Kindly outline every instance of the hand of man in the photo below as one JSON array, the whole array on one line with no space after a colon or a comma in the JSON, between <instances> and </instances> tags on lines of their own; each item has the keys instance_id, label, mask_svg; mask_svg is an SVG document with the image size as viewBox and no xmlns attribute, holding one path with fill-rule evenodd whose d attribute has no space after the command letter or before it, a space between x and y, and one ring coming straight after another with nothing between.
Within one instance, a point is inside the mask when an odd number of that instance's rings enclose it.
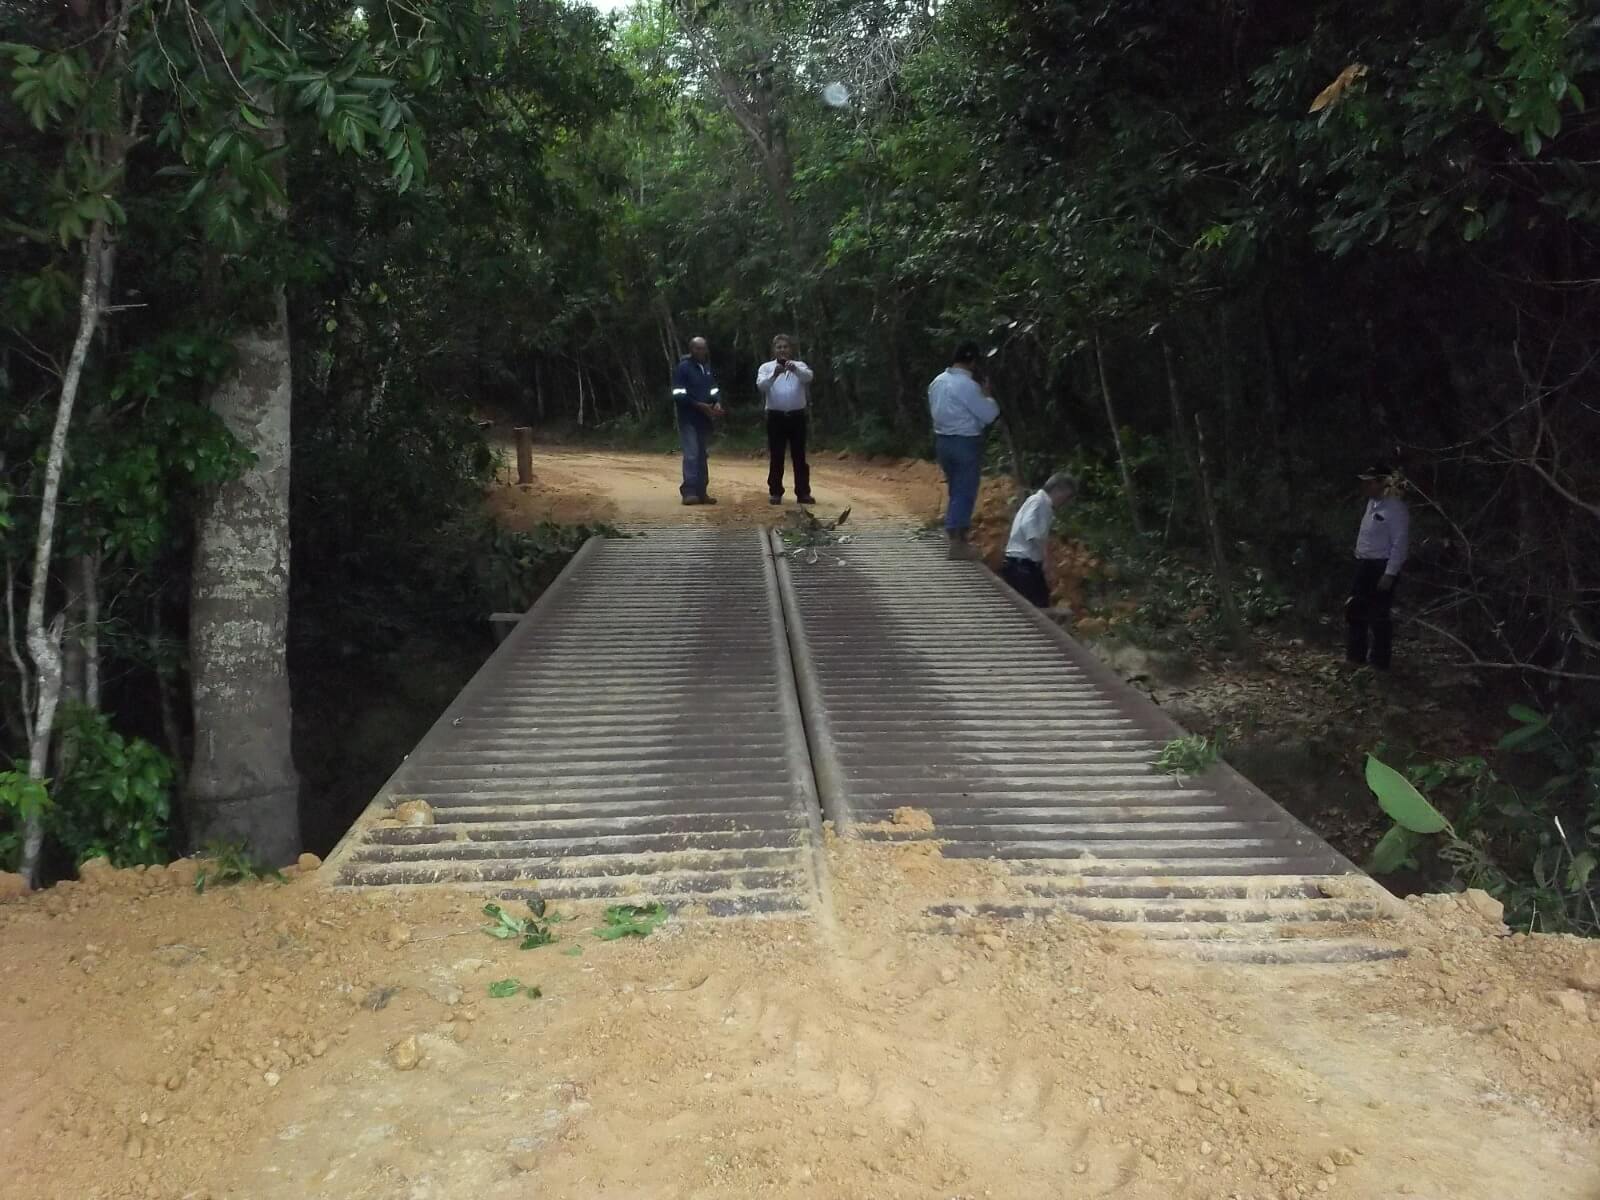
<instances>
[{"instance_id":1,"label":"hand of man","mask_svg":"<svg viewBox=\"0 0 1600 1200\"><path fill-rule=\"evenodd\" d=\"M1392 590L1395 580L1395 576L1386 574L1380 580L1377 586L1379 591L1386 593Z\"/></svg>"},{"instance_id":2,"label":"hand of man","mask_svg":"<svg viewBox=\"0 0 1600 1200\"><path fill-rule=\"evenodd\" d=\"M719 418L726 415L725 410L719 402L711 406L711 414Z\"/></svg>"}]
</instances>

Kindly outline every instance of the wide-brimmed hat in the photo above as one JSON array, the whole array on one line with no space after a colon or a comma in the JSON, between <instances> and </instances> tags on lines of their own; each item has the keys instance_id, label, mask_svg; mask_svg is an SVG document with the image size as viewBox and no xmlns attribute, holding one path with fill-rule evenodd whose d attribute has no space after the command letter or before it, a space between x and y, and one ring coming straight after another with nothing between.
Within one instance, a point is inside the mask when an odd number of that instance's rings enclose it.
<instances>
[{"instance_id":1,"label":"wide-brimmed hat","mask_svg":"<svg viewBox=\"0 0 1600 1200\"><path fill-rule=\"evenodd\" d=\"M1357 474L1357 479L1364 480L1387 479L1395 473L1394 469L1390 464L1381 461L1372 464Z\"/></svg>"}]
</instances>

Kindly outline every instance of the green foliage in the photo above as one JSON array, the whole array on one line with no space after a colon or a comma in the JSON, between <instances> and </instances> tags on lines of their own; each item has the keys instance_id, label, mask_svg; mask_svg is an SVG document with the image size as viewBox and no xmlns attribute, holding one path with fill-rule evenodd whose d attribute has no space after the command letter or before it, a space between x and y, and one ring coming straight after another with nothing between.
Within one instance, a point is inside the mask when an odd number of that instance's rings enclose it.
<instances>
[{"instance_id":1,"label":"green foliage","mask_svg":"<svg viewBox=\"0 0 1600 1200\"><path fill-rule=\"evenodd\" d=\"M46 830L71 856L75 863L104 855L117 867L166 862L175 768L166 755L141 738L126 738L114 730L108 716L79 705L64 707L60 721L63 768L55 788L55 802L46 820Z\"/></svg>"},{"instance_id":2,"label":"green foliage","mask_svg":"<svg viewBox=\"0 0 1600 1200\"><path fill-rule=\"evenodd\" d=\"M596 937L603 940L612 941L627 937L645 937L666 920L669 913L659 901L641 905L625 904L606 907L603 917L603 925L593 931Z\"/></svg>"},{"instance_id":3,"label":"green foliage","mask_svg":"<svg viewBox=\"0 0 1600 1200\"><path fill-rule=\"evenodd\" d=\"M492 998L509 998L525 993L529 999L538 999L542 997L542 989L536 985L525 985L514 977L491 982L488 986L488 995Z\"/></svg>"},{"instance_id":4,"label":"green foliage","mask_svg":"<svg viewBox=\"0 0 1600 1200\"><path fill-rule=\"evenodd\" d=\"M1368 755L1364 778L1383 809L1400 826L1411 833L1428 834L1451 830L1448 820L1424 798L1404 775L1383 763L1373 755Z\"/></svg>"},{"instance_id":5,"label":"green foliage","mask_svg":"<svg viewBox=\"0 0 1600 1200\"><path fill-rule=\"evenodd\" d=\"M567 526L544 522L527 532L512 532L477 518L464 523L462 546L465 554L464 574L472 595L502 611L524 611L562 569L573 554L592 536L617 536L609 527L580 525Z\"/></svg>"},{"instance_id":6,"label":"green foliage","mask_svg":"<svg viewBox=\"0 0 1600 1200\"><path fill-rule=\"evenodd\" d=\"M1147 645L1218 644L1225 639L1221 602L1214 573L1187 555L1166 551L1149 538L1137 538L1127 524L1125 507L1096 527L1097 513L1080 523L1074 504L1073 528L1086 534L1085 540L1102 564L1098 577L1090 581L1090 606L1116 612L1122 601L1137 603L1131 615L1118 617L1116 630L1131 640ZM1234 567L1234 595L1246 623L1253 627L1269 625L1290 609L1290 595L1265 567L1245 563Z\"/></svg>"},{"instance_id":7,"label":"green foliage","mask_svg":"<svg viewBox=\"0 0 1600 1200\"><path fill-rule=\"evenodd\" d=\"M532 916L525 918L513 917L495 903L485 904L483 913L491 918L491 923L482 931L500 940L521 939L519 949L526 950L552 944L560 939L549 927L556 919L553 915L546 921L543 900L530 901Z\"/></svg>"},{"instance_id":8,"label":"green foliage","mask_svg":"<svg viewBox=\"0 0 1600 1200\"><path fill-rule=\"evenodd\" d=\"M242 842L212 842L203 847L197 856L202 865L196 876L194 887L197 893L202 893L210 886L257 882L270 878L281 884L288 882L282 872L259 863L247 845Z\"/></svg>"},{"instance_id":9,"label":"green foliage","mask_svg":"<svg viewBox=\"0 0 1600 1200\"><path fill-rule=\"evenodd\" d=\"M802 507L790 510L777 531L790 557L812 564L819 562L823 548L850 542L850 535L839 533L840 528L848 521L851 510L847 508L833 521L822 521L807 509ZM829 560L838 563L842 561L831 555Z\"/></svg>"},{"instance_id":10,"label":"green foliage","mask_svg":"<svg viewBox=\"0 0 1600 1200\"><path fill-rule=\"evenodd\" d=\"M1391 874L1413 860L1412 854L1417 840L1417 834L1401 825L1395 824L1382 836L1371 852L1366 868L1371 873L1377 875Z\"/></svg>"},{"instance_id":11,"label":"green foliage","mask_svg":"<svg viewBox=\"0 0 1600 1200\"><path fill-rule=\"evenodd\" d=\"M1461 885L1484 888L1503 902L1512 926L1600 935L1600 910L1594 873L1600 858L1600 738L1590 729L1574 735L1555 714L1541 714L1523 704L1509 709L1518 726L1498 742L1496 763L1482 757L1419 762L1401 774L1369 756L1367 778L1383 809L1397 820L1373 851L1367 869L1379 874L1422 865L1423 853L1430 848L1448 875ZM1451 816L1447 819L1418 789L1452 797Z\"/></svg>"},{"instance_id":12,"label":"green foliage","mask_svg":"<svg viewBox=\"0 0 1600 1200\"><path fill-rule=\"evenodd\" d=\"M52 805L48 779L31 779L22 763L14 768L0 773L0 869L14 870L21 852L22 830L28 821L47 815Z\"/></svg>"},{"instance_id":13,"label":"green foliage","mask_svg":"<svg viewBox=\"0 0 1600 1200\"><path fill-rule=\"evenodd\" d=\"M1221 759L1221 745L1201 735L1185 735L1171 740L1162 747L1154 762L1157 769L1165 773L1177 775L1198 775L1208 770Z\"/></svg>"}]
</instances>

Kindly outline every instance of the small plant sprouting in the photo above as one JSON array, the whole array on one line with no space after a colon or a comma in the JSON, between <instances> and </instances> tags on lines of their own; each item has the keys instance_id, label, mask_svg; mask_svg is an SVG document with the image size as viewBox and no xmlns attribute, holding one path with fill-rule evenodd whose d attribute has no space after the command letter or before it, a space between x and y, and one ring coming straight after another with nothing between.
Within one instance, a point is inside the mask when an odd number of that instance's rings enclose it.
<instances>
[{"instance_id":1,"label":"small plant sprouting","mask_svg":"<svg viewBox=\"0 0 1600 1200\"><path fill-rule=\"evenodd\" d=\"M1196 775L1204 772L1219 761L1221 752L1219 746L1208 738L1198 735L1188 735L1171 740L1162 748L1155 761L1156 768L1168 774Z\"/></svg>"}]
</instances>

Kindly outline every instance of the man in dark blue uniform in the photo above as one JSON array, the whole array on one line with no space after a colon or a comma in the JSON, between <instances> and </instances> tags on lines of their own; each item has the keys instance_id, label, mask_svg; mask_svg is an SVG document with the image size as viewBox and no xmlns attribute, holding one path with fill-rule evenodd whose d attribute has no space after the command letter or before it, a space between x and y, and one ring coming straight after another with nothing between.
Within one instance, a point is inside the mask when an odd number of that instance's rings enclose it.
<instances>
[{"instance_id":1,"label":"man in dark blue uniform","mask_svg":"<svg viewBox=\"0 0 1600 1200\"><path fill-rule=\"evenodd\" d=\"M725 415L720 400L720 389L708 361L708 345L704 337L694 337L690 343L690 353L682 358L672 373L672 393L676 405L683 457L682 504L687 505L715 504L716 500L708 495L708 444L713 418Z\"/></svg>"}]
</instances>

